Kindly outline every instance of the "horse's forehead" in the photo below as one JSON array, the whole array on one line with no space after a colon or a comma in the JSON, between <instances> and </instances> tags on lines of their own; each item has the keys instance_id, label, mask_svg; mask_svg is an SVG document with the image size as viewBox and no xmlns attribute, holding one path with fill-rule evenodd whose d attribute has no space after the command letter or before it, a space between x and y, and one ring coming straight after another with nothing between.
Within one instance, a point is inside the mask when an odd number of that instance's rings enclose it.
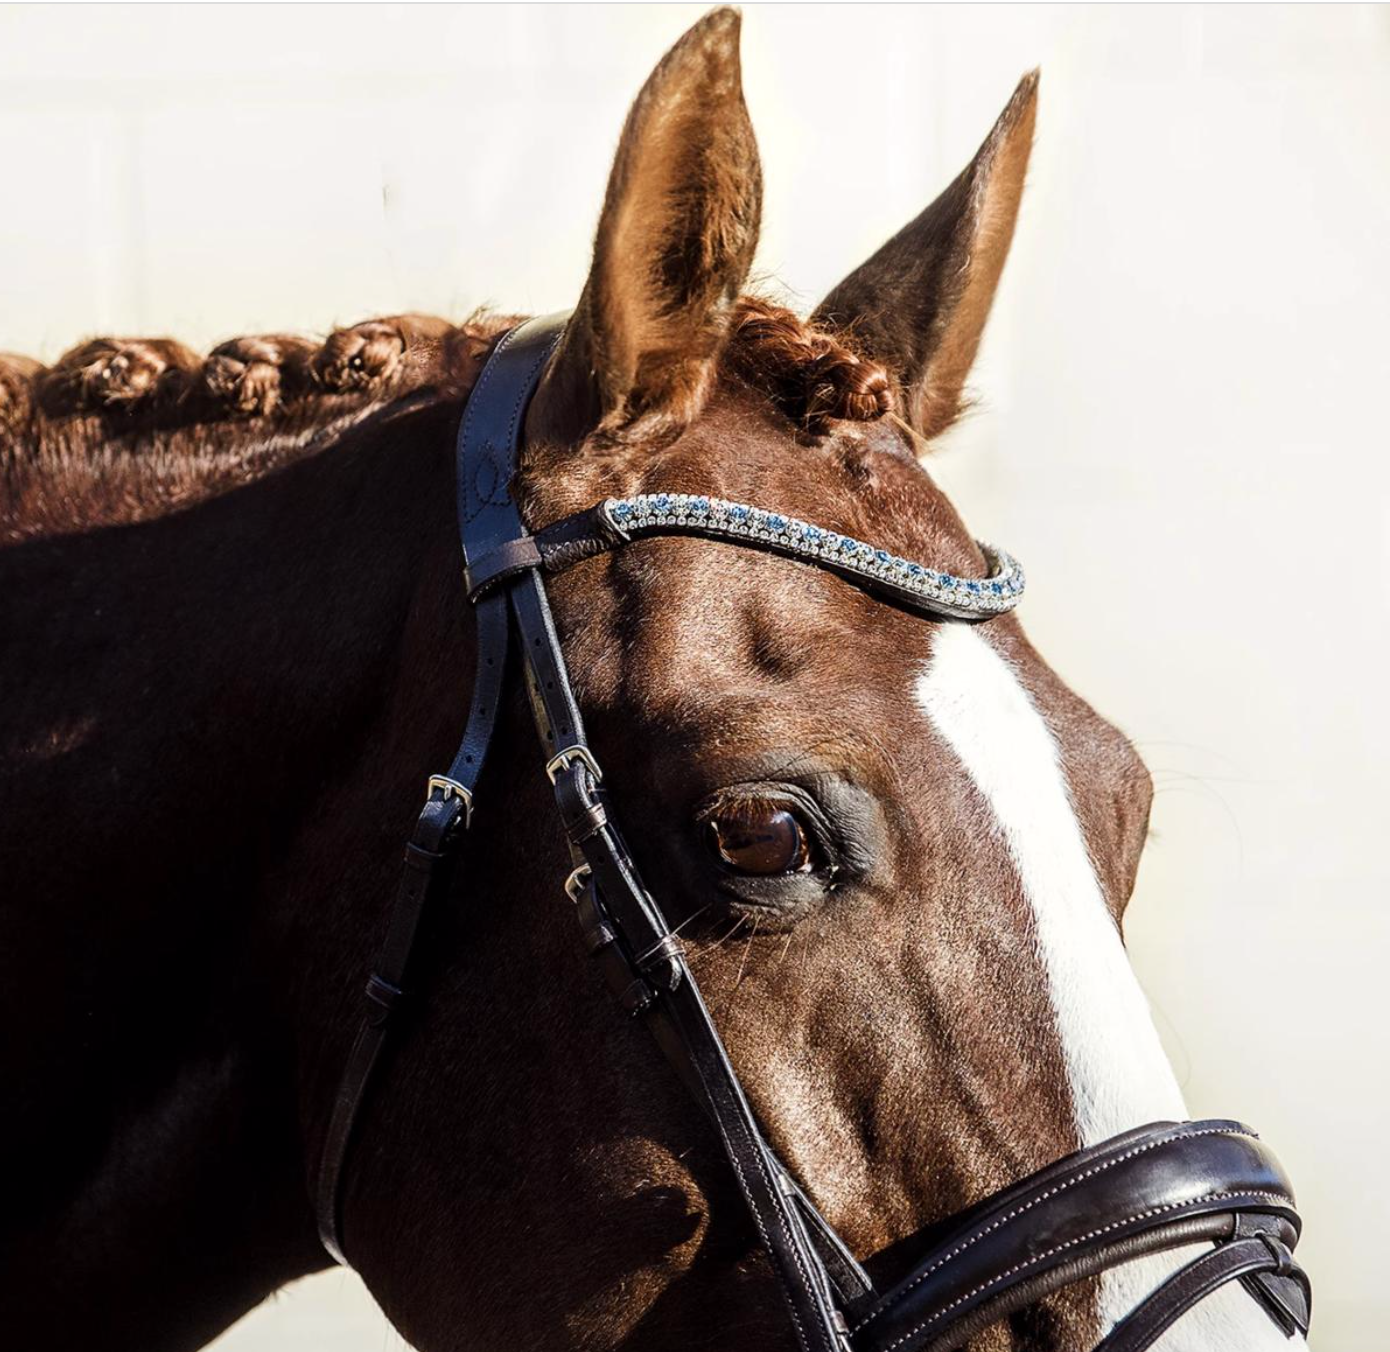
<instances>
[{"instance_id":1,"label":"horse's forehead","mask_svg":"<svg viewBox=\"0 0 1390 1352\"><path fill-rule=\"evenodd\" d=\"M938 624L896 609L824 569L719 541L668 537L643 541L556 581L556 594L578 684L587 703L690 733L697 751L701 733L753 724L757 737L823 735L826 722L861 728L867 741L882 741L878 729L922 723L913 695L914 676L931 657ZM656 451L638 446L596 452L586 446L549 461L525 487L540 497L529 514L543 521L609 496L666 492L699 492L786 513L957 575L974 575L984 567L977 546L946 495L914 457L908 437L893 423L840 424L829 435L805 439L753 390L721 389L693 425L675 442Z\"/></svg>"}]
</instances>

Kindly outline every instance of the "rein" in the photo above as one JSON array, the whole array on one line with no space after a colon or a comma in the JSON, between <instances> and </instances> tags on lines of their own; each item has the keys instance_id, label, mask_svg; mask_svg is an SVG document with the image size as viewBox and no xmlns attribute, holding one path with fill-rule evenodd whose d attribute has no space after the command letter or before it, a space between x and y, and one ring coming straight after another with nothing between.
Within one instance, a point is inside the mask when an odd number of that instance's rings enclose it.
<instances>
[{"instance_id":1,"label":"rein","mask_svg":"<svg viewBox=\"0 0 1390 1352\"><path fill-rule=\"evenodd\" d=\"M1271 1151L1249 1129L1229 1120L1151 1124L1074 1153L934 1227L932 1244L909 1275L882 1293L774 1153L752 1111L682 951L623 843L573 693L548 603L544 575L647 536L680 533L766 550L829 569L887 602L939 619L978 622L1012 609L1023 594L1023 572L1007 554L982 545L989 572L982 578L959 579L785 515L698 495L664 494L608 500L530 535L508 493L528 403L563 329L565 315L522 323L498 343L467 403L458 438L458 500L468 593L477 614L478 663L464 740L446 774L432 776L405 858L385 942L365 989L365 1009L336 1095L319 1169L316 1210L322 1243L344 1265L341 1188L356 1123L403 987L417 926L425 907L444 902L496 720L512 641L521 648L526 687L573 865L565 884L587 949L622 1010L642 1019L717 1133L779 1284L801 1352L949 1352L980 1330L1054 1291L1142 1255L1207 1240L1213 1246L1171 1276L1102 1338L1095 1352L1141 1352L1207 1294L1236 1279L1285 1334L1307 1333L1311 1287L1292 1255L1301 1227L1289 1182Z\"/></svg>"}]
</instances>

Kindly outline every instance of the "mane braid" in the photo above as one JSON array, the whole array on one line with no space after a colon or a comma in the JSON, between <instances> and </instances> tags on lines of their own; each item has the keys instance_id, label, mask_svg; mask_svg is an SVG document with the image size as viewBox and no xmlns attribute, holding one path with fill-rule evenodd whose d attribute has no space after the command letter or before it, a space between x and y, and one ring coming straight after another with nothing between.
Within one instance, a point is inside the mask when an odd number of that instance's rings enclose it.
<instances>
[{"instance_id":1,"label":"mane braid","mask_svg":"<svg viewBox=\"0 0 1390 1352\"><path fill-rule=\"evenodd\" d=\"M289 333L239 337L220 344L204 357L171 338L94 338L68 351L49 368L28 358L0 354L0 541L148 519L242 484L315 449L372 413L407 398L465 399L494 343L518 318L479 313L459 324L417 314L370 320L334 331L321 343ZM883 368L859 356L839 337L809 324L785 308L754 296L738 300L722 365L728 375L762 392L807 435L822 436L836 419L874 420L893 411L892 387Z\"/></svg>"},{"instance_id":2,"label":"mane braid","mask_svg":"<svg viewBox=\"0 0 1390 1352\"><path fill-rule=\"evenodd\" d=\"M406 399L464 399L495 342L517 319L480 312L458 326L433 316L409 315L372 320L334 331L321 343L295 335L274 334L231 339L203 357L172 339L99 338L80 344L47 368L27 358L0 355L0 541L148 519L238 486L311 452L371 414Z\"/></svg>"}]
</instances>

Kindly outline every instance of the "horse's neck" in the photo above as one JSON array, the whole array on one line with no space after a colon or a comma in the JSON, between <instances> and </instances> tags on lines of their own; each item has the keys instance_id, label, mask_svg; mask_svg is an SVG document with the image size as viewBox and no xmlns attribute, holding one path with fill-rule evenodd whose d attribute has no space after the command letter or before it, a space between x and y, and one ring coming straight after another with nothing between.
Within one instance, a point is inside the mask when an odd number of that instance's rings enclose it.
<instances>
[{"instance_id":1,"label":"horse's neck","mask_svg":"<svg viewBox=\"0 0 1390 1352\"><path fill-rule=\"evenodd\" d=\"M347 989L338 977L368 941L358 892L390 884L371 865L354 871L348 861L394 857L375 842L405 830L407 765L428 762L436 721L415 696L445 660L469 670L458 612L434 614L452 588L448 410L428 408L176 517L86 535L25 543L0 554L0 663L8 689L0 707L0 923L0 1021L21 1034L0 1045L0 1074L20 1101L0 1119L0 1154L21 1168L0 1222L0 1305L26 1347L194 1347L270 1290L320 1262L307 1195L303 1115L313 1116L300 1062L303 1008L335 1015ZM417 636L429 629L437 648L426 652Z\"/></svg>"}]
</instances>

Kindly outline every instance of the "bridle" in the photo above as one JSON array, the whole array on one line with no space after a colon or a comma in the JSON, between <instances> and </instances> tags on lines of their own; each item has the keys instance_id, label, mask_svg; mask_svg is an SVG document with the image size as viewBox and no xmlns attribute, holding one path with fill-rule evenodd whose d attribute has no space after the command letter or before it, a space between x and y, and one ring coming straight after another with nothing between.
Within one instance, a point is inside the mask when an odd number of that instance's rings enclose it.
<instances>
[{"instance_id":1,"label":"bridle","mask_svg":"<svg viewBox=\"0 0 1390 1352\"><path fill-rule=\"evenodd\" d=\"M914 1271L881 1293L770 1147L725 1051L682 950L624 846L572 691L547 599L544 575L650 535L685 534L768 550L827 568L881 599L933 618L978 622L1013 608L1023 591L1022 571L1005 553L986 549L988 576L961 580L785 515L690 493L607 501L531 535L509 494L526 408L563 330L564 315L525 322L499 341L468 400L458 437L458 498L468 594L477 615L478 659L466 732L448 773L434 776L409 843L384 945L365 989L365 1010L335 1099L318 1172L317 1206L320 1235L330 1255L345 1264L339 1197L353 1129L401 994L420 915L445 899L501 701L511 644L519 643L527 690L574 867L565 883L586 947L622 1009L641 1018L717 1132L762 1245L771 1259L801 1352L948 1352L988 1325L1072 1283L1146 1254L1208 1240L1212 1246L1170 1277L1104 1336L1095 1352L1141 1352L1205 1295L1237 1279L1286 1335L1308 1331L1310 1284L1291 1256L1301 1228L1289 1183L1273 1154L1250 1130L1233 1121L1157 1122L1074 1153L942 1223Z\"/></svg>"}]
</instances>

